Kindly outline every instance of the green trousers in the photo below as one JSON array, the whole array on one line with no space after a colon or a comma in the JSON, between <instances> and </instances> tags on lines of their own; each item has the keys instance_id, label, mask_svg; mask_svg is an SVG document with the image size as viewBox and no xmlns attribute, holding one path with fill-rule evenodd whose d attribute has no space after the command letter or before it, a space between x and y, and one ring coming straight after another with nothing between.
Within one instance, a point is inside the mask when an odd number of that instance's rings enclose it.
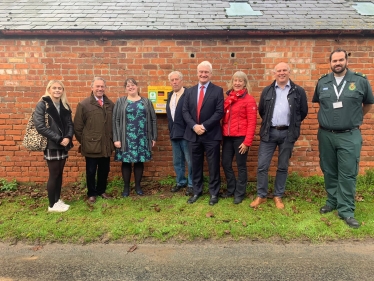
<instances>
[{"instance_id":1,"label":"green trousers","mask_svg":"<svg viewBox=\"0 0 374 281\"><path fill-rule=\"evenodd\" d=\"M362 138L360 130L357 129L350 132L342 133L334 133L319 129L318 135L320 158L320 165L321 169L324 174L325 187L327 194L327 199L326 204L333 208L338 210L338 214L341 218L354 217L356 184L356 180L359 168L360 153L362 146Z\"/></svg>"}]
</instances>

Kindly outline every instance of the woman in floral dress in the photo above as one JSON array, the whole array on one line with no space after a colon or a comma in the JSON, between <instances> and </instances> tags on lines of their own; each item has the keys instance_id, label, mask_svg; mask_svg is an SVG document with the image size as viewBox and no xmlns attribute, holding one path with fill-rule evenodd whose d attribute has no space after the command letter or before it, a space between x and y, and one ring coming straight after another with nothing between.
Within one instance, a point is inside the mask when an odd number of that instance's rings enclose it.
<instances>
[{"instance_id":1,"label":"woman in floral dress","mask_svg":"<svg viewBox=\"0 0 374 281\"><path fill-rule=\"evenodd\" d=\"M139 95L137 83L133 78L129 78L124 82L126 96L119 98L114 106L113 119L113 141L116 148L115 161L122 161L122 174L124 182L124 190L122 194L123 197L128 197L130 193L130 182L132 170L132 162L134 171L135 185L135 190L138 195L142 196L143 192L140 185L144 168L144 162L151 160L151 151L156 142L157 136L157 130L156 115L151 101L147 98L142 97Z\"/></svg>"}]
</instances>

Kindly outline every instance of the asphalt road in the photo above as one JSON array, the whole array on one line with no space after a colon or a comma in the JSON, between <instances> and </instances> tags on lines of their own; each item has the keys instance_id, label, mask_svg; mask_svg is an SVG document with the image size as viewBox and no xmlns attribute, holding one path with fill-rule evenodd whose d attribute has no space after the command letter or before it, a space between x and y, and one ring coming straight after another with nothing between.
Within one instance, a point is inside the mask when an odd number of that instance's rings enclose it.
<instances>
[{"instance_id":1,"label":"asphalt road","mask_svg":"<svg viewBox=\"0 0 374 281\"><path fill-rule=\"evenodd\" d=\"M356 242L350 242L319 244L302 243L276 244L253 242L199 242L183 244L139 244L133 252L127 252L133 244L103 244L75 245L49 244L42 246L36 246L20 244L14 245L0 244L0 281L26 280L30 281L111 280L259 280L311 280L315 281L342 280L374 280L374 241Z\"/></svg>"}]
</instances>

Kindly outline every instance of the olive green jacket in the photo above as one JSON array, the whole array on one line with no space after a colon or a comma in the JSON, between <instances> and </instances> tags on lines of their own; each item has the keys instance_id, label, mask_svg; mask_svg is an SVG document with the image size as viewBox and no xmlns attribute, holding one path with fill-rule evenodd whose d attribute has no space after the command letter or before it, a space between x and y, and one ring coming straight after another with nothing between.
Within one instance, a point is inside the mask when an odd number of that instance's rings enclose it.
<instances>
[{"instance_id":1,"label":"olive green jacket","mask_svg":"<svg viewBox=\"0 0 374 281\"><path fill-rule=\"evenodd\" d=\"M85 99L78 104L74 120L75 125L74 128L76 138L81 145L81 154L86 157L96 158L103 157L110 157L114 149L112 123L112 119L114 104L105 94L103 97L104 103L102 108L99 104L91 91L91 96Z\"/></svg>"}]
</instances>

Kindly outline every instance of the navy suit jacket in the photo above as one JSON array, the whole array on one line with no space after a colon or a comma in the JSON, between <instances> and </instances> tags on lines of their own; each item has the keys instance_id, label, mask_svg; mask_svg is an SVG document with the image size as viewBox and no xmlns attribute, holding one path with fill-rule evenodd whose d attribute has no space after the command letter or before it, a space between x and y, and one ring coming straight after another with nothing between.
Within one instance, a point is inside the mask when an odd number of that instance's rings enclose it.
<instances>
[{"instance_id":1,"label":"navy suit jacket","mask_svg":"<svg viewBox=\"0 0 374 281\"><path fill-rule=\"evenodd\" d=\"M179 98L177 106L175 111L174 120L172 119L170 107L171 97L173 93L173 91L172 91L168 93L166 108L167 117L168 121L168 127L170 134L170 138L173 139L183 139L184 134L186 127L186 123L183 117L182 113L183 105L185 97L185 93L184 91L183 95ZM186 87L185 90L186 92Z\"/></svg>"},{"instance_id":2,"label":"navy suit jacket","mask_svg":"<svg viewBox=\"0 0 374 281\"><path fill-rule=\"evenodd\" d=\"M201 140L206 141L218 141L222 140L222 133L220 124L220 120L222 119L224 111L223 105L224 101L223 89L221 87L217 86L210 82L205 94L200 113L200 123L205 127L206 131L203 135L200 136ZM196 142L198 135L193 131L193 126L197 124L197 103L198 85L195 85L184 92L185 97L183 105L183 116L187 126L184 135L185 139L192 142Z\"/></svg>"}]
</instances>

